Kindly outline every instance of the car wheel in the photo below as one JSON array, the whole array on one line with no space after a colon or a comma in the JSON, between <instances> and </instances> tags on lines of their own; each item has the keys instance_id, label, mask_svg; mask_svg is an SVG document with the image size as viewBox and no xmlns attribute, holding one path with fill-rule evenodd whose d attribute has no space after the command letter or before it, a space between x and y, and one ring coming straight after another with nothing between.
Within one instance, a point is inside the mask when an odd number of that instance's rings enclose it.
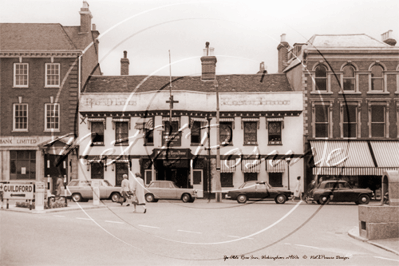
<instances>
[{"instance_id":1,"label":"car wheel","mask_svg":"<svg viewBox=\"0 0 399 266\"><path fill-rule=\"evenodd\" d=\"M154 201L154 197L153 194L146 194L145 197L146 201L149 202L153 202Z\"/></svg>"},{"instance_id":2,"label":"car wheel","mask_svg":"<svg viewBox=\"0 0 399 266\"><path fill-rule=\"evenodd\" d=\"M76 202L78 202L82 201L82 196L80 194L76 193L74 194L72 194L72 200Z\"/></svg>"},{"instance_id":3,"label":"car wheel","mask_svg":"<svg viewBox=\"0 0 399 266\"><path fill-rule=\"evenodd\" d=\"M120 201L121 195L120 194L115 192L116 193L112 193L111 195L111 198L112 202L119 202L119 199Z\"/></svg>"},{"instance_id":4,"label":"car wheel","mask_svg":"<svg viewBox=\"0 0 399 266\"><path fill-rule=\"evenodd\" d=\"M286 197L285 195L277 195L275 199L275 202L278 204L283 204L285 203L287 198Z\"/></svg>"},{"instance_id":5,"label":"car wheel","mask_svg":"<svg viewBox=\"0 0 399 266\"><path fill-rule=\"evenodd\" d=\"M191 201L191 196L188 194L183 194L181 199L182 199L183 202L186 203L190 201Z\"/></svg>"},{"instance_id":6,"label":"car wheel","mask_svg":"<svg viewBox=\"0 0 399 266\"><path fill-rule=\"evenodd\" d=\"M370 197L367 195L360 195L358 200L357 204L368 204L370 201Z\"/></svg>"},{"instance_id":7,"label":"car wheel","mask_svg":"<svg viewBox=\"0 0 399 266\"><path fill-rule=\"evenodd\" d=\"M328 197L326 196L320 196L319 200L318 201L319 204L324 204L328 201Z\"/></svg>"},{"instance_id":8,"label":"car wheel","mask_svg":"<svg viewBox=\"0 0 399 266\"><path fill-rule=\"evenodd\" d=\"M247 200L247 196L245 195L239 195L237 198L237 202L240 203L245 203Z\"/></svg>"}]
</instances>

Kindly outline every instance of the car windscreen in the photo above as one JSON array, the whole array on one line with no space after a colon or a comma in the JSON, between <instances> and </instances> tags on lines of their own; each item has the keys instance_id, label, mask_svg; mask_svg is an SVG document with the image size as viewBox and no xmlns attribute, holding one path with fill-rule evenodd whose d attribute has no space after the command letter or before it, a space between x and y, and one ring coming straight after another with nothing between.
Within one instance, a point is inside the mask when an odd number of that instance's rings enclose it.
<instances>
[{"instance_id":1,"label":"car windscreen","mask_svg":"<svg viewBox=\"0 0 399 266\"><path fill-rule=\"evenodd\" d=\"M104 180L103 181L103 186L113 186L108 182L110 181Z\"/></svg>"}]
</instances>

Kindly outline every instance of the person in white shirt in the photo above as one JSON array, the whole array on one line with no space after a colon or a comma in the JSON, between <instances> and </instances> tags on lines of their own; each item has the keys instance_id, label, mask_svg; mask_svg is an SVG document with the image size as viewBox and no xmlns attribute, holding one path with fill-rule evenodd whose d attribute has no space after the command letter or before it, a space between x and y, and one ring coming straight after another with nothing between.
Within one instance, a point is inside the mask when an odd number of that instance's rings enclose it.
<instances>
[{"instance_id":1,"label":"person in white shirt","mask_svg":"<svg viewBox=\"0 0 399 266\"><path fill-rule=\"evenodd\" d=\"M123 199L120 203L123 207L123 203L129 199L130 197L128 193L131 189L127 174L124 174L123 176L123 180L121 184L122 191L122 195ZM130 206L130 204L125 205L128 206Z\"/></svg>"}]
</instances>

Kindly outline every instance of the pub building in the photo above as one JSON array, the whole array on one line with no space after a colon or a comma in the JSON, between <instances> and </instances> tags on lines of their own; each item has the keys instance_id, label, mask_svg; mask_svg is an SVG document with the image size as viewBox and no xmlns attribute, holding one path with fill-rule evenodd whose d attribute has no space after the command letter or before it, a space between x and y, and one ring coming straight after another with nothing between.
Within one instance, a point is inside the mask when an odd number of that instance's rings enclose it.
<instances>
[{"instance_id":1,"label":"pub building","mask_svg":"<svg viewBox=\"0 0 399 266\"><path fill-rule=\"evenodd\" d=\"M240 186L243 182L251 180L267 181L273 186L293 189L297 176L303 176L303 137L302 133L303 123L303 93L292 91L285 74L268 74L262 62L260 72L252 75L216 75L216 57L210 54L211 50L207 45L201 58L202 70L201 76L186 76L178 77L129 75L127 51L121 61L121 76L102 76L93 75L81 95L79 110L79 178L83 180L100 179L108 180L112 185L120 186L123 174L128 173L130 179L135 172L141 172L146 185L153 180L173 180L178 187L197 189L199 198L215 194L216 154L216 88L219 93L220 121L221 187L224 192Z\"/></svg>"},{"instance_id":2,"label":"pub building","mask_svg":"<svg viewBox=\"0 0 399 266\"><path fill-rule=\"evenodd\" d=\"M23 182L34 183L38 181L47 181L51 190L58 176L63 176L65 184L72 179L77 179L78 156L77 147L74 143L78 135L77 118L78 99L81 87L91 73L101 73L96 67L98 60L98 43L96 39L99 33L91 23L92 16L87 2L83 0L83 5L79 12L81 24L77 26L64 26L58 23L0 23L0 70L1 87L0 100L1 115L0 132L0 182Z\"/></svg>"}]
</instances>

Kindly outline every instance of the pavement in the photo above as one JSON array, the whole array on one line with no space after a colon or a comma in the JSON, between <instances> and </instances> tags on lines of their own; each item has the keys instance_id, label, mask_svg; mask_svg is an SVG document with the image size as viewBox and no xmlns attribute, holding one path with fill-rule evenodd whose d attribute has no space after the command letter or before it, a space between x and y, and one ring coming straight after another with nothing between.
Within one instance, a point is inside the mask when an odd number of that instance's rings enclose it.
<instances>
[{"instance_id":1,"label":"pavement","mask_svg":"<svg viewBox=\"0 0 399 266\"><path fill-rule=\"evenodd\" d=\"M10 200L9 203L8 210L6 207L6 201L2 202L0 210L9 211L28 213L33 214L37 214L59 212L69 211L76 210L85 210L92 209L105 208L110 207L100 200L99 205L94 205L92 201L88 202L78 202L68 201L68 207L38 210L20 207L16 207L17 200ZM382 239L374 240L369 240L360 236L358 227L354 227L354 228L348 231L348 235L353 238L360 241L365 242L393 253L399 256L399 238ZM197 199L196 202L204 204L205 203L216 203L214 199L209 202L205 199ZM224 200L223 203L233 203L233 201L228 200Z\"/></svg>"}]
</instances>

